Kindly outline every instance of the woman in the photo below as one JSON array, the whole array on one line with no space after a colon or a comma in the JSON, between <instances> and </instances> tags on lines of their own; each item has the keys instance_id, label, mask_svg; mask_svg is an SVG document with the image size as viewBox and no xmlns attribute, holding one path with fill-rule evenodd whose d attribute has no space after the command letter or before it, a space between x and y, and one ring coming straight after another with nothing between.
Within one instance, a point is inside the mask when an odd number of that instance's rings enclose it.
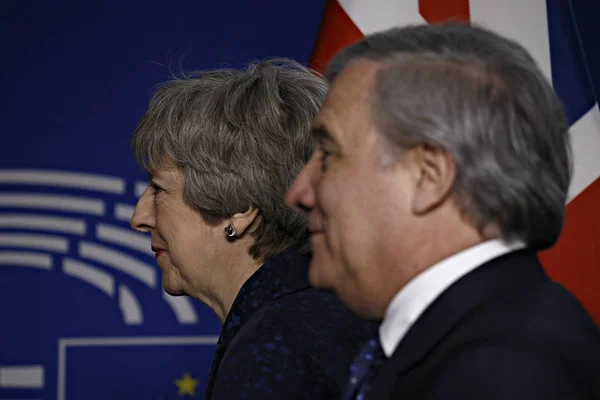
<instances>
[{"instance_id":1,"label":"woman","mask_svg":"<svg viewBox=\"0 0 600 400\"><path fill-rule=\"evenodd\" d=\"M307 69L290 60L271 60L253 64L243 71L230 69L200 72L164 83L156 91L132 138L131 147L138 161L149 173L150 186L139 199L132 221L132 228L152 234L152 246L163 275L163 286L170 295L189 295L208 305L216 314L223 325L211 371L206 398L221 399L259 398L263 399L338 398L347 378L349 366L356 351L373 332L374 326L353 316L333 295L310 287L307 276L309 260L306 229L304 217L285 208L283 198L294 177L312 153L311 124L325 96L326 84Z\"/></svg>"}]
</instances>

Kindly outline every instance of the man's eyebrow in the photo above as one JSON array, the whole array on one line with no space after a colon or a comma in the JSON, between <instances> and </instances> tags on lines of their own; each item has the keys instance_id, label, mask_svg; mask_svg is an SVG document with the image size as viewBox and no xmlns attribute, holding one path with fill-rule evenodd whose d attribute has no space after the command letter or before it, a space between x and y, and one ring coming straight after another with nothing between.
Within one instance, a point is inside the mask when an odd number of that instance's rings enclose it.
<instances>
[{"instance_id":1,"label":"man's eyebrow","mask_svg":"<svg viewBox=\"0 0 600 400\"><path fill-rule=\"evenodd\" d=\"M331 144L337 147L337 144L335 140L332 136L329 131L325 126L321 125L316 125L311 128L312 137L317 143L321 143L326 142Z\"/></svg>"}]
</instances>

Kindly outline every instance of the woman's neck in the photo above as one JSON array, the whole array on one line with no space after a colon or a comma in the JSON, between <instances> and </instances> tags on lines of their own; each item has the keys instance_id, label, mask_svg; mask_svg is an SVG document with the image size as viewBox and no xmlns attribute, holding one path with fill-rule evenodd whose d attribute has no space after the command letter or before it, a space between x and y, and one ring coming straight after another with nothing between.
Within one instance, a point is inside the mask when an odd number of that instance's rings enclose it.
<instances>
[{"instance_id":1,"label":"woman's neck","mask_svg":"<svg viewBox=\"0 0 600 400\"><path fill-rule=\"evenodd\" d=\"M222 324L223 324L236 298L245 282L263 265L264 260L256 260L252 258L246 249L236 260L232 260L228 271L225 271L228 278L224 280L220 288L215 295L215 301L213 305L208 304L213 310Z\"/></svg>"}]
</instances>

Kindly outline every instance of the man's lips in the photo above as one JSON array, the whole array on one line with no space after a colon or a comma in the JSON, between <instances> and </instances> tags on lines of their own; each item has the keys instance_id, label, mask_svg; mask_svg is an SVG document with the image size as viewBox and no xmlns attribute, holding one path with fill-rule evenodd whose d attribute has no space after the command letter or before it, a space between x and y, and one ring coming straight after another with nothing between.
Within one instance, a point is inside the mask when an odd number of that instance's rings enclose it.
<instances>
[{"instance_id":1,"label":"man's lips","mask_svg":"<svg viewBox=\"0 0 600 400\"><path fill-rule=\"evenodd\" d=\"M309 228L308 233L310 237L313 237L318 236L324 233L324 231L322 230L310 230Z\"/></svg>"},{"instance_id":2,"label":"man's lips","mask_svg":"<svg viewBox=\"0 0 600 400\"><path fill-rule=\"evenodd\" d=\"M306 228L309 235L311 235L311 236L316 234L323 233L324 228L322 218L317 215L318 214L311 213L308 217L307 224Z\"/></svg>"}]
</instances>

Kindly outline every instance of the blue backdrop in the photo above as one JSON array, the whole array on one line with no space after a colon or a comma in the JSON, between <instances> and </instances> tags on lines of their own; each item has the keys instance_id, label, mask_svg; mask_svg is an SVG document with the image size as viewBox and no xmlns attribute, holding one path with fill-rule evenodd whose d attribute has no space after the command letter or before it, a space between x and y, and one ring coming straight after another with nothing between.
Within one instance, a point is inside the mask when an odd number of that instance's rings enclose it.
<instances>
[{"instance_id":1,"label":"blue backdrop","mask_svg":"<svg viewBox=\"0 0 600 400\"><path fill-rule=\"evenodd\" d=\"M146 178L133 159L128 142L135 125L144 112L154 86L177 71L228 66L239 67L251 60L281 55L308 63L326 0L298 2L256 0L202 1L22 2L14 0L0 4L0 77L2 136L0 151L0 399L141 399L202 398L220 325L210 310L194 300L164 296L161 286L161 277L150 250L148 238L130 230L128 220Z\"/></svg>"}]
</instances>

